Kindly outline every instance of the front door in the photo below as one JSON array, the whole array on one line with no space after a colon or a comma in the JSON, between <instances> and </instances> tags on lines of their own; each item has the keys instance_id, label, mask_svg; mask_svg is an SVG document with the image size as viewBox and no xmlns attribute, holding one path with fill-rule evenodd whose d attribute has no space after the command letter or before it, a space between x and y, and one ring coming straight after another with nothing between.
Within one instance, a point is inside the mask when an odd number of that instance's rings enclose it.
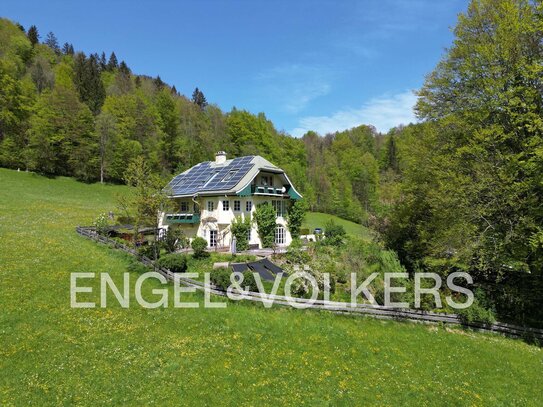
<instances>
[{"instance_id":1,"label":"front door","mask_svg":"<svg viewBox=\"0 0 543 407\"><path fill-rule=\"evenodd\" d=\"M217 245L217 230L210 230L209 237L209 247L216 247Z\"/></svg>"}]
</instances>

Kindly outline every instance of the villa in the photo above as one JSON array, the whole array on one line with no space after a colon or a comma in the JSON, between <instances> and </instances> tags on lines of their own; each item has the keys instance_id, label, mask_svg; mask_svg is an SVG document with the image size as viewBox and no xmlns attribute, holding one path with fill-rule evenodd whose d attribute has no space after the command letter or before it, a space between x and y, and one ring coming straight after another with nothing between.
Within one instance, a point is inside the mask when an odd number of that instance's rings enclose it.
<instances>
[{"instance_id":1,"label":"villa","mask_svg":"<svg viewBox=\"0 0 543 407\"><path fill-rule=\"evenodd\" d=\"M292 202L301 198L284 171L260 156L246 156L227 160L225 151L220 151L216 154L215 161L200 163L173 178L168 186L171 199L175 201L176 213L163 213L160 227L179 227L189 239L199 236L207 240L209 248L219 248L230 247L233 238L230 228L232 221L238 216L244 219L253 215L257 205L268 201L276 211L276 219L275 244L279 246L288 246L292 239L287 227L286 214ZM252 222L249 238L249 245L253 248L262 248L257 228L256 222Z\"/></svg>"}]
</instances>

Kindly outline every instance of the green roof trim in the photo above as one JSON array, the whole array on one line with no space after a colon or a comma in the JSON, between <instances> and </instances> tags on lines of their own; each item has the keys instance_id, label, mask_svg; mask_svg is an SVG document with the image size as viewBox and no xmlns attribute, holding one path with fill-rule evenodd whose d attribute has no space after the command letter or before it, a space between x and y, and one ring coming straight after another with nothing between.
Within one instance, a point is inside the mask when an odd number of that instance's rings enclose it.
<instances>
[{"instance_id":1,"label":"green roof trim","mask_svg":"<svg viewBox=\"0 0 543 407\"><path fill-rule=\"evenodd\" d=\"M252 191L251 184L248 184L245 188L238 192L237 195L243 197L250 196L252 195Z\"/></svg>"},{"instance_id":2,"label":"green roof trim","mask_svg":"<svg viewBox=\"0 0 543 407\"><path fill-rule=\"evenodd\" d=\"M295 200L299 200L302 199L302 196L296 192L296 190L291 186L290 186L287 192L291 199Z\"/></svg>"}]
</instances>

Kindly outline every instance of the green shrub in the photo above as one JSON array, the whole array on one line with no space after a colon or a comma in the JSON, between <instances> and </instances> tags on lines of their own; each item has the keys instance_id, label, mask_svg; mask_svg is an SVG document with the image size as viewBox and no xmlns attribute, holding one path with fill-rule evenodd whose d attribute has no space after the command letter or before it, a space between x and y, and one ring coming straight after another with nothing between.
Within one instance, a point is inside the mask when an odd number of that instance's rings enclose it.
<instances>
[{"instance_id":1,"label":"green shrub","mask_svg":"<svg viewBox=\"0 0 543 407\"><path fill-rule=\"evenodd\" d=\"M253 272L248 270L244 272L243 273L243 281L241 284L242 288L251 291L258 291L258 288Z\"/></svg>"},{"instance_id":2,"label":"green shrub","mask_svg":"<svg viewBox=\"0 0 543 407\"><path fill-rule=\"evenodd\" d=\"M192 241L191 246L194 252L193 257L199 259L204 258L208 256L209 256L209 254L206 250L207 246L207 242L204 238L200 237L197 237Z\"/></svg>"},{"instance_id":3,"label":"green shrub","mask_svg":"<svg viewBox=\"0 0 543 407\"><path fill-rule=\"evenodd\" d=\"M167 230L165 234L164 238L162 242L164 249L169 253L173 253L179 249L187 247L187 239L179 228L172 227L170 226Z\"/></svg>"},{"instance_id":4,"label":"green shrub","mask_svg":"<svg viewBox=\"0 0 543 407\"><path fill-rule=\"evenodd\" d=\"M276 223L276 210L267 202L265 202L256 206L256 210L254 213L255 220L257 224L259 237L264 248L270 248L274 246L275 231L277 226Z\"/></svg>"},{"instance_id":5,"label":"green shrub","mask_svg":"<svg viewBox=\"0 0 543 407\"><path fill-rule=\"evenodd\" d=\"M244 251L248 249L249 245L248 235L251 228L251 221L249 217L246 217L243 221L241 216L237 216L231 224L231 231L233 235L236 239L236 249L240 251Z\"/></svg>"},{"instance_id":6,"label":"green shrub","mask_svg":"<svg viewBox=\"0 0 543 407\"><path fill-rule=\"evenodd\" d=\"M301 200L297 200L289 209L287 215L287 225L293 239L294 238L298 238L300 235L300 229L303 222L304 221L307 208L305 201Z\"/></svg>"},{"instance_id":7,"label":"green shrub","mask_svg":"<svg viewBox=\"0 0 543 407\"><path fill-rule=\"evenodd\" d=\"M213 269L210 274L210 281L216 286L224 290L226 290L231 283L230 278L231 270L227 268L219 268L217 269Z\"/></svg>"},{"instance_id":8,"label":"green shrub","mask_svg":"<svg viewBox=\"0 0 543 407\"><path fill-rule=\"evenodd\" d=\"M171 254L167 254L163 256L159 259L157 263L160 267L168 269L172 272L179 273L186 272L187 268L187 259L186 255L173 253Z\"/></svg>"},{"instance_id":9,"label":"green shrub","mask_svg":"<svg viewBox=\"0 0 543 407\"><path fill-rule=\"evenodd\" d=\"M482 306L475 300L474 303L470 307L463 309L457 311L461 321L464 324L478 323L487 324L493 324L496 320L495 316L492 310L487 309Z\"/></svg>"},{"instance_id":10,"label":"green shrub","mask_svg":"<svg viewBox=\"0 0 543 407\"><path fill-rule=\"evenodd\" d=\"M154 242L150 242L150 243L142 245L137 248L138 255L148 257L148 258L157 260L160 256L160 245ZM155 254L156 255L156 259L155 258ZM155 250L156 247L156 252Z\"/></svg>"},{"instance_id":11,"label":"green shrub","mask_svg":"<svg viewBox=\"0 0 543 407\"><path fill-rule=\"evenodd\" d=\"M304 265L309 263L310 257L307 251L303 250L302 243L300 239L293 239L290 245L287 249L286 257L288 262L292 264Z\"/></svg>"},{"instance_id":12,"label":"green shrub","mask_svg":"<svg viewBox=\"0 0 543 407\"><path fill-rule=\"evenodd\" d=\"M485 292L481 288L477 288L474 292L474 302L470 307L456 311L464 325L465 324L476 323L491 324L496 321L495 312L492 304Z\"/></svg>"},{"instance_id":13,"label":"green shrub","mask_svg":"<svg viewBox=\"0 0 543 407\"><path fill-rule=\"evenodd\" d=\"M346 234L346 232L343 226L335 223L331 218L326 224L324 234L325 235L324 244L329 245L335 246L339 246L343 244Z\"/></svg>"},{"instance_id":14,"label":"green shrub","mask_svg":"<svg viewBox=\"0 0 543 407\"><path fill-rule=\"evenodd\" d=\"M92 225L96 228L96 232L101 235L105 235L110 224L108 216L106 213L101 213L95 220Z\"/></svg>"}]
</instances>

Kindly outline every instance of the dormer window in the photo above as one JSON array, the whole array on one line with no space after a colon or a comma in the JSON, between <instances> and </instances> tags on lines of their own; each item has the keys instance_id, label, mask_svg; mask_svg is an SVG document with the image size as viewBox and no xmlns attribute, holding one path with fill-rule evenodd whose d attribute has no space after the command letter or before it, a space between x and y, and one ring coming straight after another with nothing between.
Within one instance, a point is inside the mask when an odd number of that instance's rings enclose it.
<instances>
[{"instance_id":1,"label":"dormer window","mask_svg":"<svg viewBox=\"0 0 543 407\"><path fill-rule=\"evenodd\" d=\"M232 170L231 172L230 170L222 180L221 182L225 182L228 181L234 177L234 175L239 171L237 170Z\"/></svg>"}]
</instances>

